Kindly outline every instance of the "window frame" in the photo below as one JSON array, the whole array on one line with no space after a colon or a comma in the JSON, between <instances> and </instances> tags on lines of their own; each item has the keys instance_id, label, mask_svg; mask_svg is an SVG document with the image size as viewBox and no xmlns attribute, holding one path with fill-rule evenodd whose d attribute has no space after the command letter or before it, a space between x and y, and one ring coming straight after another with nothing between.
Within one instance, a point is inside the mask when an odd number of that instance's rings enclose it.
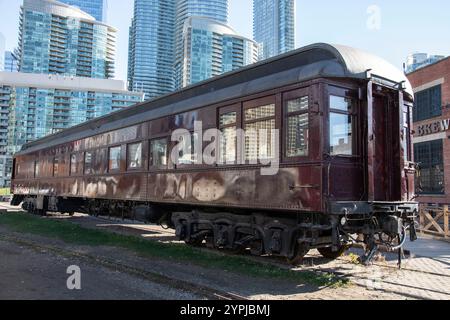
<instances>
[{"instance_id":1,"label":"window frame","mask_svg":"<svg viewBox=\"0 0 450 320\"><path fill-rule=\"evenodd\" d=\"M135 142L127 143L126 148L126 171L140 171L144 170L145 166L144 165L144 142L142 141L137 141ZM132 168L134 167L130 167L130 159L129 154L130 146L137 145L141 144L141 153L140 166L138 167Z\"/></svg>"},{"instance_id":2,"label":"window frame","mask_svg":"<svg viewBox=\"0 0 450 320\"><path fill-rule=\"evenodd\" d=\"M69 162L69 176L83 176L85 171L85 152L72 152L74 153L70 153ZM73 155L75 158L75 172L72 172L72 167L73 163L72 159Z\"/></svg>"},{"instance_id":3,"label":"window frame","mask_svg":"<svg viewBox=\"0 0 450 320\"><path fill-rule=\"evenodd\" d=\"M327 119L327 136L328 144L327 148L329 156L333 158L340 158L345 159L358 158L361 151L358 143L359 139L359 132L358 130L360 118L360 113L358 110L359 102L357 98L356 94L353 89L349 88L345 88L337 87L329 85L327 95L327 108L328 112ZM352 149L352 155L340 154L332 154L331 145L331 113L337 114L351 116L352 123L351 126L352 133L351 135L352 141L351 145ZM332 109L331 102L331 97L333 96L340 98L348 99L352 100L351 110L345 111L333 108Z\"/></svg>"},{"instance_id":4,"label":"window frame","mask_svg":"<svg viewBox=\"0 0 450 320\"><path fill-rule=\"evenodd\" d=\"M38 157L34 162L34 171L33 175L34 179L40 178L40 161Z\"/></svg>"},{"instance_id":5,"label":"window frame","mask_svg":"<svg viewBox=\"0 0 450 320\"><path fill-rule=\"evenodd\" d=\"M195 136L196 134L198 138L200 133L192 130L187 130L189 133L190 138L191 136L191 149L192 153L191 154L192 158L194 158L191 163L179 163L179 158L180 160L179 154L176 159L176 162L173 163L174 168L179 169L190 168L202 166L205 164L201 163L197 163L199 157L202 157L204 146L203 140L202 138L204 137L200 137L201 141L201 152L200 156L195 154ZM181 142L177 141L172 141L170 148L169 157L171 158L172 153L174 150L174 148L178 146ZM194 156L196 155L196 158Z\"/></svg>"},{"instance_id":6,"label":"window frame","mask_svg":"<svg viewBox=\"0 0 450 320\"><path fill-rule=\"evenodd\" d=\"M310 89L310 87L306 87L283 93L282 98L282 124L283 128L281 149L282 157L284 163L295 162L301 160L305 160L311 158L311 132L312 128L311 125L312 121L311 110L311 103L312 99ZM289 157L287 154L288 132L289 117L302 114L308 114L308 150L307 155L301 156L297 156ZM308 111L302 111L289 113L287 110L287 102L293 100L307 96L309 100L308 105Z\"/></svg>"},{"instance_id":7,"label":"window frame","mask_svg":"<svg viewBox=\"0 0 450 320\"><path fill-rule=\"evenodd\" d=\"M413 163L413 152L414 146L412 145L413 139L412 134L413 128L412 113L413 113L411 104L407 102L404 102L403 107L402 114L402 118L401 129L404 135L402 143L406 144L406 148L404 151L404 157L405 163Z\"/></svg>"},{"instance_id":8,"label":"window frame","mask_svg":"<svg viewBox=\"0 0 450 320\"><path fill-rule=\"evenodd\" d=\"M114 173L120 172L121 170L122 152L123 150L122 145L115 145L113 146L109 146L108 149L108 161L107 172L109 173L113 172ZM117 147L120 151L119 152L118 167L115 169L111 169L111 165L110 167L111 161L111 150L113 149L117 149Z\"/></svg>"},{"instance_id":9,"label":"window frame","mask_svg":"<svg viewBox=\"0 0 450 320\"><path fill-rule=\"evenodd\" d=\"M415 159L418 164L420 164L419 160L419 153L417 149L420 146L426 146L428 153L427 152L428 163L426 168L421 167L421 173L423 169L427 169L431 170L435 166L437 165L437 161L435 161L435 157L433 157L432 152L433 144L439 145L441 147L441 161L438 165L442 167L442 176L443 190L439 192L439 191L434 192L429 190L421 192L418 188L420 184L416 176L416 192L421 196L428 196L426 195L435 196L439 196L447 194L446 193L445 176L445 170L444 147L444 143L443 139L438 139L436 140L427 141L425 142L415 143L413 147L414 148L414 152L416 159ZM434 179L432 181L430 178L430 185L436 185L437 180L436 179L436 175L433 175ZM429 177L432 177L431 173ZM421 174L420 179L423 176Z\"/></svg>"},{"instance_id":10,"label":"window frame","mask_svg":"<svg viewBox=\"0 0 450 320\"><path fill-rule=\"evenodd\" d=\"M275 125L274 130L279 129L279 108L276 108L279 104L277 99L278 95L272 95L247 101L243 102L242 108L241 121L241 128L246 132L247 128L246 126L250 124L273 120ZM246 111L250 109L266 106L272 104L274 105L274 115L270 117L266 117L247 121L245 118ZM251 160L246 158L246 146L245 137L246 136L242 137L243 141L241 141L242 145L242 153L240 163L244 163L247 165L256 165L260 166L261 159L257 158L256 160L252 159ZM268 161L276 159L280 156L275 154L273 158L263 159ZM275 142L279 144L279 141ZM257 164L253 163L256 161Z\"/></svg>"},{"instance_id":11,"label":"window frame","mask_svg":"<svg viewBox=\"0 0 450 320\"><path fill-rule=\"evenodd\" d=\"M165 136L160 136L162 137L155 137L149 140L149 169L152 170L164 170L168 169L169 165L169 160L171 152L170 144L170 140L169 137ZM158 166L153 165L153 156L152 143L155 141L160 141L165 139L166 143L166 165L156 165Z\"/></svg>"},{"instance_id":12,"label":"window frame","mask_svg":"<svg viewBox=\"0 0 450 320\"><path fill-rule=\"evenodd\" d=\"M61 175L60 168L61 163L60 158L62 156L54 156L52 162L52 177L59 177Z\"/></svg>"},{"instance_id":13,"label":"window frame","mask_svg":"<svg viewBox=\"0 0 450 320\"><path fill-rule=\"evenodd\" d=\"M87 151L83 152L83 175L94 175L95 172L92 167L94 162L94 157L95 153L92 149L91 151ZM86 163L86 158L87 154L89 154L91 155L90 160L91 158L89 168L87 167ZM87 172L87 169L89 169L89 172Z\"/></svg>"},{"instance_id":14,"label":"window frame","mask_svg":"<svg viewBox=\"0 0 450 320\"><path fill-rule=\"evenodd\" d=\"M414 122L418 122L427 120L435 118L442 116L443 111L442 104L443 104L442 97L443 92L442 91L442 84L438 84L431 87L417 92L414 94L414 98L415 104L413 112L413 118ZM435 91L433 90L438 90L439 104L438 108L433 108L433 100ZM426 107L422 106L422 102L426 100Z\"/></svg>"},{"instance_id":15,"label":"window frame","mask_svg":"<svg viewBox=\"0 0 450 320\"><path fill-rule=\"evenodd\" d=\"M220 163L221 150L221 146L220 141L217 141L217 145L216 152L219 152L216 155L216 163L221 166L234 166L238 164L238 163L242 163L242 159L245 155L240 153L238 149L240 143L238 134L238 130L242 129L242 125L243 121L242 117L243 111L243 103L237 103L235 104L219 108L217 114L217 127L221 134L223 129L232 128L234 127L236 130L236 140L235 159L234 163L228 162ZM232 124L222 125L220 123L220 117L226 114L233 113L234 111L236 114L236 122Z\"/></svg>"},{"instance_id":16,"label":"window frame","mask_svg":"<svg viewBox=\"0 0 450 320\"><path fill-rule=\"evenodd\" d=\"M80 173L76 172L79 170L76 170L74 173L72 170L74 163L75 165L75 169L78 169L76 167L77 161L73 162L73 157L77 158L78 154L76 153L70 153L69 160L69 176L76 176Z\"/></svg>"}]
</instances>

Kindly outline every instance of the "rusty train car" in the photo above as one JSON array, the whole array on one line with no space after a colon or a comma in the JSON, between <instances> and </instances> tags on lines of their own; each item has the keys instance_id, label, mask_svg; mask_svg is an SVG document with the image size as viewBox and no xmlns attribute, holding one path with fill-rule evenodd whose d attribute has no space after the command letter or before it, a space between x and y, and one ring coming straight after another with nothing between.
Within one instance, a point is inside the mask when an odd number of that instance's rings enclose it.
<instances>
[{"instance_id":1,"label":"rusty train car","mask_svg":"<svg viewBox=\"0 0 450 320\"><path fill-rule=\"evenodd\" d=\"M206 243L209 247L233 249L251 249L252 253L283 256L296 264L310 249L317 248L324 257L337 258L355 241L365 242L367 249L365 259L369 259L380 243L396 250L404 243L408 229L411 239L415 238L415 220L419 205L415 201L415 167L412 150L412 120L413 94L411 86L402 72L380 58L351 47L325 44L315 44L223 75L151 101L142 103L29 143L15 156L12 183L13 205L20 205L30 213L43 214L48 212L104 214L161 224L175 229L178 237L191 245ZM200 150L193 147L196 141L186 139L184 152L174 152L180 157L172 159L172 150L182 142L173 140L172 134L180 128L194 134L196 123L201 121L203 130L218 129L223 135L218 144L216 162L207 164L195 160L207 144L200 142ZM258 134L251 139L236 134L237 130L260 129L276 129L280 133L261 144ZM268 165L253 161L264 152L267 158L277 158L278 172L265 176L261 171Z\"/></svg>"}]
</instances>

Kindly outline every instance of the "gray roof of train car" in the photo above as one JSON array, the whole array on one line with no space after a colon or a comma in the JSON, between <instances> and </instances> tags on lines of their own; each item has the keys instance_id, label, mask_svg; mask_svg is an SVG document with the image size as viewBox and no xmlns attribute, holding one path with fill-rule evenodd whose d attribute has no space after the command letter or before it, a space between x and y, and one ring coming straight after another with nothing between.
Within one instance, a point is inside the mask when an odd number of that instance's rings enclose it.
<instances>
[{"instance_id":1,"label":"gray roof of train car","mask_svg":"<svg viewBox=\"0 0 450 320\"><path fill-rule=\"evenodd\" d=\"M48 147L57 146L66 142L81 139L135 124L173 114L180 113L204 106L269 90L276 87L280 87L321 77L326 78L344 78L367 79L367 69L374 75L396 83L404 82L406 86L405 91L412 96L412 88L404 73L381 58L357 49L345 46L320 43L304 47L299 49L222 75L188 87L176 92L127 108L64 130L60 132L26 144L18 154L26 154Z\"/></svg>"}]
</instances>

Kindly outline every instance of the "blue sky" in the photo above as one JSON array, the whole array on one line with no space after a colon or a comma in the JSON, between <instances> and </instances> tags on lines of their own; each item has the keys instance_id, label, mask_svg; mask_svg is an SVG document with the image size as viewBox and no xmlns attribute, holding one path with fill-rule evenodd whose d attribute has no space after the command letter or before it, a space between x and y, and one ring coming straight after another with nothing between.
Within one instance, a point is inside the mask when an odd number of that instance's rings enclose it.
<instances>
[{"instance_id":1,"label":"blue sky","mask_svg":"<svg viewBox=\"0 0 450 320\"><path fill-rule=\"evenodd\" d=\"M390 0L350 0L330 1L318 0L314 1L296 0L296 46L298 47L317 42L324 42L344 44L364 49L383 57L400 68L407 55L412 52L419 51L434 54L450 55L450 2L446 0L430 0L426 1ZM132 15L133 0L109 0L108 22L119 29L116 74L117 79L126 79L128 39L128 29ZM23 0L0 0L0 31L5 35L7 48L13 48L17 43L19 8ZM229 24L239 33L248 37L252 37L252 0L229 0ZM369 28L367 24L369 18L374 18L376 23L374 28ZM368 15L368 8L374 5L376 10Z\"/></svg>"}]
</instances>

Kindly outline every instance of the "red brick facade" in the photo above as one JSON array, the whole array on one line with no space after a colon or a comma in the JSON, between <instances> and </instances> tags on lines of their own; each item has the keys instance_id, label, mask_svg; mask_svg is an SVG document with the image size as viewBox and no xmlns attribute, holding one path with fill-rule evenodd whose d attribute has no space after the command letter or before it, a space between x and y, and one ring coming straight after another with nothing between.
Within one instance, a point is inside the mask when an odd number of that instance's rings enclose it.
<instances>
[{"instance_id":1,"label":"red brick facade","mask_svg":"<svg viewBox=\"0 0 450 320\"><path fill-rule=\"evenodd\" d=\"M450 119L450 57L439 62L423 68L409 74L408 78L412 85L416 93L426 89L440 84L442 91L442 116L414 123L415 136L414 141L417 142L422 142L440 139L443 139L444 172L445 176L445 195L421 195L417 200L424 203L446 204L450 204L450 130L445 130L435 134L426 134L422 136L419 136L418 131L424 125L434 124L437 121Z\"/></svg>"}]
</instances>

